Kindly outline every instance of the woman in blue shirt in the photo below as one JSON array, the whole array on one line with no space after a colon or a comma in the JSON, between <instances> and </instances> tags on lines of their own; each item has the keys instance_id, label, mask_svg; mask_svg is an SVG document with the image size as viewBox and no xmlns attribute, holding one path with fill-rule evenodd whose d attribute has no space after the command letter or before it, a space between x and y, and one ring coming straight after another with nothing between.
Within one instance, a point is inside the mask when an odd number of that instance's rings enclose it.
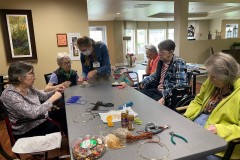
<instances>
[{"instance_id":1,"label":"woman in blue shirt","mask_svg":"<svg viewBox=\"0 0 240 160\"><path fill-rule=\"evenodd\" d=\"M77 39L77 41L78 47L81 53L81 57L82 69L82 75L79 81L90 80L94 78L95 77L101 76L104 77L109 77L111 74L111 67L108 50L106 45L102 42L96 42L90 38L86 36Z\"/></svg>"}]
</instances>

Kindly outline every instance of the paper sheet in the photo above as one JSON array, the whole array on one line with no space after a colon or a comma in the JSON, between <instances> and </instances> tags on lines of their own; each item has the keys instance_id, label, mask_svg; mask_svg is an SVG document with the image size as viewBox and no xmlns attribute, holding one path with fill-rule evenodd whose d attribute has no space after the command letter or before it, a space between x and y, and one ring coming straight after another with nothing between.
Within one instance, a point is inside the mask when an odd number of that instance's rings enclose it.
<instances>
[{"instance_id":1,"label":"paper sheet","mask_svg":"<svg viewBox=\"0 0 240 160\"><path fill-rule=\"evenodd\" d=\"M99 113L100 116L102 121L105 123L107 123L106 117L110 115L114 116L113 117L112 123L113 122L117 122L121 121L121 114L122 112L126 112L127 109L129 112L129 114L134 115L135 118L138 114L137 113L133 111L131 107L127 107L127 108L120 110L112 110L106 113Z\"/></svg>"},{"instance_id":2,"label":"paper sheet","mask_svg":"<svg viewBox=\"0 0 240 160\"><path fill-rule=\"evenodd\" d=\"M51 150L56 148L60 148L61 144L62 137L60 132L58 132L54 133L48 134L44 136L39 136L23 138L18 139L11 150L15 153L30 153L41 152Z\"/></svg>"}]
</instances>

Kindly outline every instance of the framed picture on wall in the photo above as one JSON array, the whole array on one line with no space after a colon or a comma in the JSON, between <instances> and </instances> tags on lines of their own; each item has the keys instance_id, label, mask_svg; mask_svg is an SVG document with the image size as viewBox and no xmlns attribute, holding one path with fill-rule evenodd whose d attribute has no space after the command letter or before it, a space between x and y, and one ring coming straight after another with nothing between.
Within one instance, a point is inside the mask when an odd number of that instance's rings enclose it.
<instances>
[{"instance_id":1,"label":"framed picture on wall","mask_svg":"<svg viewBox=\"0 0 240 160\"><path fill-rule=\"evenodd\" d=\"M61 33L60 35L60 33L56 35L57 37L57 43L58 47L64 47L68 46L67 39L67 34L65 34Z\"/></svg>"},{"instance_id":2,"label":"framed picture on wall","mask_svg":"<svg viewBox=\"0 0 240 160\"><path fill-rule=\"evenodd\" d=\"M32 14L31 10L13 10L1 9L0 11L1 15L1 19L3 35L6 54L7 60L7 62L22 61L37 61L37 55L35 41L34 30L33 25Z\"/></svg>"},{"instance_id":3,"label":"framed picture on wall","mask_svg":"<svg viewBox=\"0 0 240 160\"><path fill-rule=\"evenodd\" d=\"M77 39L80 38L80 33L69 33L67 34L68 40L68 42L69 52L71 60L80 60L80 52L77 46Z\"/></svg>"}]
</instances>

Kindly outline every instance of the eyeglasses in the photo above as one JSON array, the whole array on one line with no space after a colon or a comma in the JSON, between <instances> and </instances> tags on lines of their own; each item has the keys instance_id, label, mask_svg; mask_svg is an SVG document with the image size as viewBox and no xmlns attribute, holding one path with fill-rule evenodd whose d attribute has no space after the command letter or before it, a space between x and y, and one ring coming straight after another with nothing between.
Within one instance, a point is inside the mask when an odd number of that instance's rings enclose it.
<instances>
[{"instance_id":1,"label":"eyeglasses","mask_svg":"<svg viewBox=\"0 0 240 160\"><path fill-rule=\"evenodd\" d=\"M67 61L62 63L64 64L62 65L67 65L71 64L71 61Z\"/></svg>"},{"instance_id":2,"label":"eyeglasses","mask_svg":"<svg viewBox=\"0 0 240 160\"><path fill-rule=\"evenodd\" d=\"M33 72L31 72L27 74L27 76L34 77L37 75Z\"/></svg>"},{"instance_id":3,"label":"eyeglasses","mask_svg":"<svg viewBox=\"0 0 240 160\"><path fill-rule=\"evenodd\" d=\"M170 51L163 50L159 50L159 53L163 54L170 53Z\"/></svg>"}]
</instances>

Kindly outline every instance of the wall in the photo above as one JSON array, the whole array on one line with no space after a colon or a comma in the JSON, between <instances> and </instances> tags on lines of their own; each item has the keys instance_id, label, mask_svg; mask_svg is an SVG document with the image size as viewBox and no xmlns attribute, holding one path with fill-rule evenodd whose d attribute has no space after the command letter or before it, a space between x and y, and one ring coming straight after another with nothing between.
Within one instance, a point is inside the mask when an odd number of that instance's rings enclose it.
<instances>
[{"instance_id":1,"label":"wall","mask_svg":"<svg viewBox=\"0 0 240 160\"><path fill-rule=\"evenodd\" d=\"M47 73L51 72L57 69L56 56L57 52L68 52L68 47L57 47L57 43L56 36L57 33L74 33L79 32L83 35L89 35L88 27L87 6L86 0L48 0L35 1L29 0L9 0L7 1L1 1L0 6L1 9L25 9L32 10L33 23L34 27L38 61L34 63L34 65L36 76L35 87L41 89L45 86L45 81L43 75ZM0 27L0 74L6 74L8 69L9 64L6 61L3 39L2 37L1 24ZM72 68L78 71L78 73L81 73L81 66L80 61L74 61L72 64Z\"/></svg>"},{"instance_id":2,"label":"wall","mask_svg":"<svg viewBox=\"0 0 240 160\"><path fill-rule=\"evenodd\" d=\"M228 50L235 41L239 41L240 40L239 38L237 39L226 39L208 40L203 40L189 41L187 40L182 42L182 44L184 47L184 49L180 54L181 57L187 61L185 62L199 63L203 64L206 60L211 54L210 47L213 47L214 53L220 52L220 51L224 50Z\"/></svg>"},{"instance_id":3,"label":"wall","mask_svg":"<svg viewBox=\"0 0 240 160\"><path fill-rule=\"evenodd\" d=\"M115 47L114 40L114 34L113 25L113 21L89 21L89 26L106 26L107 41L107 45L109 52L109 53L111 64L115 64L115 51L114 53L115 48L114 45Z\"/></svg>"},{"instance_id":4,"label":"wall","mask_svg":"<svg viewBox=\"0 0 240 160\"><path fill-rule=\"evenodd\" d=\"M222 35L225 39L226 28L226 24L238 24L238 37L240 37L240 20L222 20L222 27L221 25L222 29Z\"/></svg>"}]
</instances>

